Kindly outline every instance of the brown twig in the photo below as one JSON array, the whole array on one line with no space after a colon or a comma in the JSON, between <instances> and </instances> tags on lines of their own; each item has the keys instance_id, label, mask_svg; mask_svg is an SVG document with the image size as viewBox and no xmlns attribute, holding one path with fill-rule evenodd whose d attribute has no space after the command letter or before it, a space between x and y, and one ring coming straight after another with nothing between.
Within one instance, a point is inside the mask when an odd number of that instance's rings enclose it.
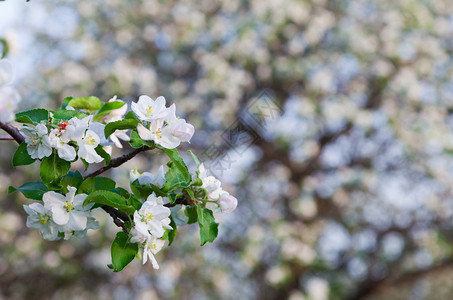
<instances>
[{"instance_id":1,"label":"brown twig","mask_svg":"<svg viewBox=\"0 0 453 300\"><path fill-rule=\"evenodd\" d=\"M25 139L16 127L12 126L12 125L1 122L0 123L0 128L7 132L18 144L20 144L25 141Z\"/></svg>"},{"instance_id":2,"label":"brown twig","mask_svg":"<svg viewBox=\"0 0 453 300\"><path fill-rule=\"evenodd\" d=\"M112 168L118 167L119 166L131 159L139 153L142 152L153 149L155 147L143 146L139 148L138 148L131 152L120 157L114 159L110 161L110 164L99 169L85 176L84 175L84 179L91 178L89 177L94 177Z\"/></svg>"}]
</instances>

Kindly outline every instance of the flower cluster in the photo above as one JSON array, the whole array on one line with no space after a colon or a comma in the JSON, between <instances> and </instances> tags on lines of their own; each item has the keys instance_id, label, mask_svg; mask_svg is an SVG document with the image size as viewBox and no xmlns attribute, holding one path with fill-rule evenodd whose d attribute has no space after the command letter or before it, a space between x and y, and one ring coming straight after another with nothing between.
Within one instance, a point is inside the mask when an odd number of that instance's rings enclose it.
<instances>
[{"instance_id":1,"label":"flower cluster","mask_svg":"<svg viewBox=\"0 0 453 300\"><path fill-rule=\"evenodd\" d=\"M189 142L194 133L194 127L183 119L177 118L175 114L175 105L173 104L168 108L165 106L166 102L165 98L161 96L154 100L147 96L143 95L139 99L137 103L132 103L132 110L143 123L138 124L137 129L139 135L143 140L152 141L161 146L168 149L173 149L180 145L181 142Z\"/></svg>"},{"instance_id":2,"label":"flower cluster","mask_svg":"<svg viewBox=\"0 0 453 300\"><path fill-rule=\"evenodd\" d=\"M80 237L84 237L88 229L97 229L99 225L95 218L91 216L91 209L95 203L88 204L84 208L83 203L87 195L81 194L76 195L76 188L68 186L68 193L64 195L52 191L46 192L43 196L44 205L37 203L23 206L28 215L26 226L30 228L35 228L39 230L44 239L52 241L57 240L62 236L67 239L73 235Z\"/></svg>"},{"instance_id":3,"label":"flower cluster","mask_svg":"<svg viewBox=\"0 0 453 300\"><path fill-rule=\"evenodd\" d=\"M148 197L139 210L134 213L134 220L135 226L131 230L131 243L139 243L143 249L143 264L145 264L149 258L154 268L159 270L159 266L153 254L155 254L161 250L165 243L165 240L160 239L164 234L166 229L173 229L170 225L170 219L169 217L171 213L170 209L164 206L164 201L162 197L158 197L153 193Z\"/></svg>"},{"instance_id":4,"label":"flower cluster","mask_svg":"<svg viewBox=\"0 0 453 300\"><path fill-rule=\"evenodd\" d=\"M218 179L211 175L209 175L203 164L200 164L198 170L198 176L202 183L201 187L207 191L207 200L213 202L208 202L206 206L211 209L216 209L220 208L221 212L231 212L236 209L237 203L237 199L221 188L221 183Z\"/></svg>"},{"instance_id":5,"label":"flower cluster","mask_svg":"<svg viewBox=\"0 0 453 300\"><path fill-rule=\"evenodd\" d=\"M9 85L12 79L12 66L7 60L3 59L0 62L0 122L8 123L14 120L15 116L15 111L19 102L21 98L19 94L16 89Z\"/></svg>"},{"instance_id":6,"label":"flower cluster","mask_svg":"<svg viewBox=\"0 0 453 300\"><path fill-rule=\"evenodd\" d=\"M41 159L52 154L52 149L56 149L59 157L67 161L73 161L77 155L89 163L97 163L102 161L103 159L95 150L98 145L105 146L109 144L105 138L104 133L104 125L97 122L93 122L93 116L90 115L82 119L75 117L57 124L56 128L51 128L49 132L48 125L41 124L33 125L28 124L23 126L22 130L26 135L27 153L33 158ZM76 153L75 145L79 146Z\"/></svg>"}]
</instances>

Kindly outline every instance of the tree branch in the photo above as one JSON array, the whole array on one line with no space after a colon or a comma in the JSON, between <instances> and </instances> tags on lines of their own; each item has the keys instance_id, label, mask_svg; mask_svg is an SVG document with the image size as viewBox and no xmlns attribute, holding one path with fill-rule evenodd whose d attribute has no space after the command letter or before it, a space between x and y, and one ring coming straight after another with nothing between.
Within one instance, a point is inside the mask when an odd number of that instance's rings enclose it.
<instances>
[{"instance_id":1,"label":"tree branch","mask_svg":"<svg viewBox=\"0 0 453 300\"><path fill-rule=\"evenodd\" d=\"M115 168L121 165L131 159L139 153L142 152L153 149L156 147L143 146L139 148L138 148L131 152L120 157L114 159L110 161L110 164L99 169L85 176L84 175L84 179L91 178L89 177L94 177L112 168Z\"/></svg>"},{"instance_id":2,"label":"tree branch","mask_svg":"<svg viewBox=\"0 0 453 300\"><path fill-rule=\"evenodd\" d=\"M8 124L1 122L0 123L0 128L7 132L18 144L20 144L25 141L25 139L23 135L21 134L17 128L9 124Z\"/></svg>"}]
</instances>

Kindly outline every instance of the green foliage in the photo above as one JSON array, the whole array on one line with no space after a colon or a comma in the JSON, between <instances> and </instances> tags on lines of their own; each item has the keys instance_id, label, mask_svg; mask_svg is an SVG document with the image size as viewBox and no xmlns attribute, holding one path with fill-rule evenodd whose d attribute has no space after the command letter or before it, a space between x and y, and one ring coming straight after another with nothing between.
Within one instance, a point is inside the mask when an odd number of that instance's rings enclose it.
<instances>
[{"instance_id":1,"label":"green foliage","mask_svg":"<svg viewBox=\"0 0 453 300\"><path fill-rule=\"evenodd\" d=\"M9 52L9 46L6 40L7 39L0 38L0 45L2 45L2 50L1 54L0 59L7 57L6 56Z\"/></svg>"},{"instance_id":2,"label":"green foliage","mask_svg":"<svg viewBox=\"0 0 453 300\"><path fill-rule=\"evenodd\" d=\"M127 214L132 214L135 212L135 208L127 204L127 200L122 196L114 192L103 190L97 190L88 195L85 200L83 205L85 206L90 203L95 203L103 205L106 205L117 208L121 211Z\"/></svg>"},{"instance_id":3,"label":"green foliage","mask_svg":"<svg viewBox=\"0 0 453 300\"><path fill-rule=\"evenodd\" d=\"M19 146L15 153L14 153L12 161L12 164L14 167L23 165L27 165L31 164L37 160L32 158L31 157L27 151L27 146L25 142L22 142Z\"/></svg>"},{"instance_id":4,"label":"green foliage","mask_svg":"<svg viewBox=\"0 0 453 300\"><path fill-rule=\"evenodd\" d=\"M135 243L133 244L129 242L129 239L127 234L123 232L118 232L112 244L111 250L112 264L110 267L112 268L114 272L118 272L122 270L126 266L134 259L138 251L138 244Z\"/></svg>"},{"instance_id":5,"label":"green foliage","mask_svg":"<svg viewBox=\"0 0 453 300\"><path fill-rule=\"evenodd\" d=\"M167 197L167 193L163 192L158 186L151 184L146 184L140 185L138 179L133 182L130 185L133 192L135 196L142 199L146 199L148 196L154 192L157 196Z\"/></svg>"},{"instance_id":6,"label":"green foliage","mask_svg":"<svg viewBox=\"0 0 453 300\"><path fill-rule=\"evenodd\" d=\"M196 155L190 150L189 150L186 152L190 153L197 166L198 168L200 164L200 162Z\"/></svg>"},{"instance_id":7,"label":"green foliage","mask_svg":"<svg viewBox=\"0 0 453 300\"><path fill-rule=\"evenodd\" d=\"M130 142L131 147L135 148L139 148L143 146L145 146L154 147L155 145L153 141L146 141L140 138L137 131L136 130L132 130L130 136Z\"/></svg>"},{"instance_id":8,"label":"green foliage","mask_svg":"<svg viewBox=\"0 0 453 300\"><path fill-rule=\"evenodd\" d=\"M16 191L18 191L22 193L26 198L37 200L42 200L43 194L49 190L42 182L38 181L34 181L32 182L28 182L24 184L17 188L10 186L8 188L8 194L10 194Z\"/></svg>"},{"instance_id":9,"label":"green foliage","mask_svg":"<svg viewBox=\"0 0 453 300\"><path fill-rule=\"evenodd\" d=\"M99 177L88 178L81 184L78 190L79 195L81 193L90 194L95 191L101 190L105 190L110 191L114 189L115 189L116 182L113 180L109 178L103 177L97 176Z\"/></svg>"},{"instance_id":10,"label":"green foliage","mask_svg":"<svg viewBox=\"0 0 453 300\"><path fill-rule=\"evenodd\" d=\"M58 188L58 185L64 175L67 174L70 169L71 163L63 159L59 158L56 153L52 153L52 155L48 157L43 157L40 167L40 175L42 180L44 184L50 188Z\"/></svg>"},{"instance_id":11,"label":"green foliage","mask_svg":"<svg viewBox=\"0 0 453 300\"><path fill-rule=\"evenodd\" d=\"M35 123L39 123L42 121L48 121L49 117L49 113L50 112L45 109L32 109L34 110L30 110L19 113L16 114L16 121L22 123L27 123L31 124Z\"/></svg>"},{"instance_id":12,"label":"green foliage","mask_svg":"<svg viewBox=\"0 0 453 300\"><path fill-rule=\"evenodd\" d=\"M196 208L198 217L198 223L200 227L200 231L201 245L202 246L207 242L213 242L218 234L218 228L219 224L215 222L215 219L211 210L207 208L203 208L198 204Z\"/></svg>"},{"instance_id":13,"label":"green foliage","mask_svg":"<svg viewBox=\"0 0 453 300\"><path fill-rule=\"evenodd\" d=\"M111 160L111 156L105 151L101 145L98 145L95 149L96 153L98 154L103 158L105 162L105 166L109 165Z\"/></svg>"},{"instance_id":14,"label":"green foliage","mask_svg":"<svg viewBox=\"0 0 453 300\"><path fill-rule=\"evenodd\" d=\"M96 97L93 96L89 97L81 97L73 98L66 104L76 109L83 109L87 111L92 112L99 109L101 106L101 101Z\"/></svg>"},{"instance_id":15,"label":"green foliage","mask_svg":"<svg viewBox=\"0 0 453 300\"><path fill-rule=\"evenodd\" d=\"M192 224L197 222L198 220L197 207L193 206L189 206L185 208L184 212L185 214L188 218L187 224Z\"/></svg>"},{"instance_id":16,"label":"green foliage","mask_svg":"<svg viewBox=\"0 0 453 300\"><path fill-rule=\"evenodd\" d=\"M189 187L191 180L191 176L187 167L183 160L176 149L162 149L170 158L172 162L169 169L165 175L166 181L162 189L165 192L171 191L180 188Z\"/></svg>"},{"instance_id":17,"label":"green foliage","mask_svg":"<svg viewBox=\"0 0 453 300\"><path fill-rule=\"evenodd\" d=\"M138 120L128 119L118 121L109 123L106 125L104 131L106 139L107 138L117 130L135 129L137 126L139 122Z\"/></svg>"},{"instance_id":18,"label":"green foliage","mask_svg":"<svg viewBox=\"0 0 453 300\"><path fill-rule=\"evenodd\" d=\"M69 171L62 179L60 183L62 190L63 193L67 193L68 191L67 187L70 186L74 187L78 189L82 182L83 182L83 178L80 172L78 171Z\"/></svg>"},{"instance_id":19,"label":"green foliage","mask_svg":"<svg viewBox=\"0 0 453 300\"><path fill-rule=\"evenodd\" d=\"M55 110L57 111L53 111L53 115L54 119L57 124L63 121L67 121L73 118L74 117L76 117L80 119L85 117L88 116L88 115L82 112L74 110Z\"/></svg>"},{"instance_id":20,"label":"green foliage","mask_svg":"<svg viewBox=\"0 0 453 300\"><path fill-rule=\"evenodd\" d=\"M118 109L124 106L126 103L118 101L113 101L111 102L103 103L101 107L98 111L94 116L93 120L96 121L100 121L110 113L114 110Z\"/></svg>"}]
</instances>

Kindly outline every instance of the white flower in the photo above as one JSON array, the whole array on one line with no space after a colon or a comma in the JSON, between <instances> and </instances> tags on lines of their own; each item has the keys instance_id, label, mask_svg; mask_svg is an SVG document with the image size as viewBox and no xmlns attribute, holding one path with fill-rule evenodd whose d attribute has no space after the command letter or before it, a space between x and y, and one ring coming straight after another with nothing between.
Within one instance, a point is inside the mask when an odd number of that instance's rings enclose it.
<instances>
[{"instance_id":1,"label":"white flower","mask_svg":"<svg viewBox=\"0 0 453 300\"><path fill-rule=\"evenodd\" d=\"M154 269L159 269L159 266L154 256L154 254L156 254L162 249L165 244L165 240L159 239L155 237L151 237L147 239L143 247L143 264L147 263L148 257L151 262Z\"/></svg>"},{"instance_id":2,"label":"white flower","mask_svg":"<svg viewBox=\"0 0 453 300\"><path fill-rule=\"evenodd\" d=\"M164 184L166 180L165 177L164 171L164 167L162 165L155 176L151 173L149 172L139 173L137 169L131 170L130 173L130 181L133 182L138 179L139 184L143 185L144 184L153 184L161 188Z\"/></svg>"},{"instance_id":3,"label":"white flower","mask_svg":"<svg viewBox=\"0 0 453 300\"><path fill-rule=\"evenodd\" d=\"M65 227L65 232L76 231L81 231L87 229L87 220L90 215L89 209L94 205L92 204L83 207L83 203L87 195L83 194L75 195L77 189L68 185L69 192L65 196L52 191L47 192L43 195L44 207L52 213L52 218L55 223Z\"/></svg>"},{"instance_id":4,"label":"white flower","mask_svg":"<svg viewBox=\"0 0 453 300\"><path fill-rule=\"evenodd\" d=\"M58 151L58 156L63 159L67 161L72 161L74 160L76 156L76 152L73 146L70 145L61 138L62 133L62 129L54 129L50 131L49 137L50 145Z\"/></svg>"},{"instance_id":5,"label":"white flower","mask_svg":"<svg viewBox=\"0 0 453 300\"><path fill-rule=\"evenodd\" d=\"M85 135L81 138L77 140L77 145L79 146L78 155L79 157L84 159L89 163L97 163L102 161L103 159L95 150L95 148L99 145L100 141L99 137L95 132L91 130L86 130Z\"/></svg>"},{"instance_id":6,"label":"white flower","mask_svg":"<svg viewBox=\"0 0 453 300\"><path fill-rule=\"evenodd\" d=\"M238 201L237 200L234 196L230 195L229 193L224 191L220 196L219 203L221 211L224 212L228 213L233 211L236 209Z\"/></svg>"},{"instance_id":7,"label":"white flower","mask_svg":"<svg viewBox=\"0 0 453 300\"><path fill-rule=\"evenodd\" d=\"M91 130L97 134L97 135L100 139L99 144L102 146L107 146L113 144L109 140L105 138L104 129L105 129L105 125L98 122L91 122L89 125L88 129Z\"/></svg>"},{"instance_id":8,"label":"white flower","mask_svg":"<svg viewBox=\"0 0 453 300\"><path fill-rule=\"evenodd\" d=\"M26 226L30 228L35 228L39 230L43 238L52 241L60 239L58 235L60 227L53 221L51 216L51 212L45 208L42 204L36 203L28 205L23 205L24 209L29 216L27 217Z\"/></svg>"},{"instance_id":9,"label":"white flower","mask_svg":"<svg viewBox=\"0 0 453 300\"><path fill-rule=\"evenodd\" d=\"M89 126L89 124L92 120L92 116L91 115L82 119L78 119L77 117L74 117L68 121L68 125L66 126L64 131L62 131L61 139L65 142L81 140Z\"/></svg>"},{"instance_id":10,"label":"white flower","mask_svg":"<svg viewBox=\"0 0 453 300\"><path fill-rule=\"evenodd\" d=\"M131 106L132 111L136 114L139 119L143 121L152 121L163 118L167 115L165 104L166 102L164 97L160 96L155 101L145 95L141 95L137 103L133 102Z\"/></svg>"},{"instance_id":11,"label":"white flower","mask_svg":"<svg viewBox=\"0 0 453 300\"><path fill-rule=\"evenodd\" d=\"M46 126L42 124L38 124L36 127L27 125L22 128L22 131L28 136L24 139L27 145L27 151L30 156L35 159L37 158L40 159L50 156L52 153L52 149L48 134L48 130Z\"/></svg>"},{"instance_id":12,"label":"white flower","mask_svg":"<svg viewBox=\"0 0 453 300\"><path fill-rule=\"evenodd\" d=\"M170 222L171 222L169 217L171 213L169 208L163 206L163 201L162 197L158 197L153 193L148 197L146 203L145 201L140 209L134 213L134 219L136 230L142 234L146 236L152 235L159 238L163 236L164 232L164 228L171 229Z\"/></svg>"}]
</instances>

